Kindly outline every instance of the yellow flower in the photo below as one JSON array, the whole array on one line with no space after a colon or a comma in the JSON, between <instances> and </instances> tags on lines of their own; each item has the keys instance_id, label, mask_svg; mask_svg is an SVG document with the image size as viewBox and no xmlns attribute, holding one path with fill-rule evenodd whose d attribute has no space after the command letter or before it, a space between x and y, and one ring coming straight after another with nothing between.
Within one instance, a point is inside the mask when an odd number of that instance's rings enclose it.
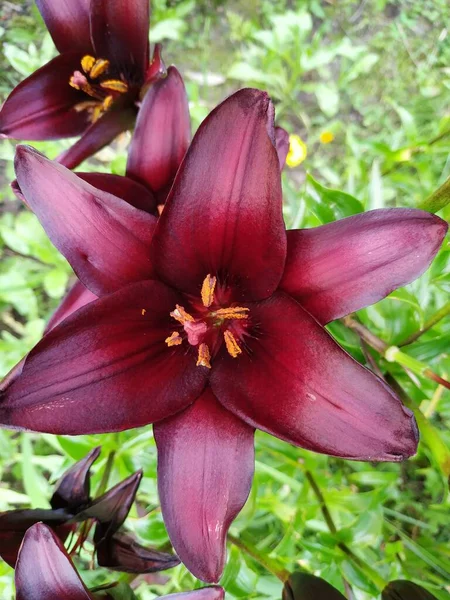
<instances>
[{"instance_id":1,"label":"yellow flower","mask_svg":"<svg viewBox=\"0 0 450 600\"><path fill-rule=\"evenodd\" d=\"M289 151L286 158L286 163L289 167L293 168L297 166L302 163L305 159L307 155L307 147L303 140L297 135L289 135Z\"/></svg>"},{"instance_id":2,"label":"yellow flower","mask_svg":"<svg viewBox=\"0 0 450 600\"><path fill-rule=\"evenodd\" d=\"M331 143L334 139L334 135L332 132L328 131L325 131L320 134L320 138L319 138L321 143L326 144Z\"/></svg>"}]
</instances>

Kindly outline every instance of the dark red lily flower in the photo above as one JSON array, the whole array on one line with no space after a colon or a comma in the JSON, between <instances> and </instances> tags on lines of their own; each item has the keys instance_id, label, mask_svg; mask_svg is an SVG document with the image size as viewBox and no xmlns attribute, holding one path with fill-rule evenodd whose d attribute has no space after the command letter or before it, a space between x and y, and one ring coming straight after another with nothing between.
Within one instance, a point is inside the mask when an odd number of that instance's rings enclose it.
<instances>
[{"instance_id":1,"label":"dark red lily flower","mask_svg":"<svg viewBox=\"0 0 450 600\"><path fill-rule=\"evenodd\" d=\"M37 523L26 532L17 561L15 577L17 600L100 600L100 598L114 598L108 594L108 587L103 594L95 594L89 591L81 579L64 547L52 530L42 523ZM190 600L223 600L224 592L222 588L212 587L192 592L161 597L175 600L183 598Z\"/></svg>"},{"instance_id":2,"label":"dark red lily flower","mask_svg":"<svg viewBox=\"0 0 450 600\"><path fill-rule=\"evenodd\" d=\"M6 426L62 434L101 433L155 423L161 505L169 535L181 560L200 579L217 582L224 566L226 531L248 497L254 469L253 433L255 427L310 450L356 460L399 461L415 453L418 439L414 416L384 382L345 353L323 328L324 324L376 301L422 274L437 252L448 226L435 215L409 208L372 211L315 229L285 231L282 215L280 166L275 147L272 106L264 92L248 89L236 93L214 110L200 127L182 163L157 226L156 218L90 186L65 168L22 146L17 149L16 173L23 193L57 248L67 257L83 284L100 297L56 326L29 354L20 376L7 385L0 403L0 422Z\"/></svg>"},{"instance_id":3,"label":"dark red lily flower","mask_svg":"<svg viewBox=\"0 0 450 600\"><path fill-rule=\"evenodd\" d=\"M90 499L89 471L94 461L99 457L100 447L93 449L88 455L70 468L61 478L50 501L51 509L33 509L8 511L0 514L0 555L11 567L15 566L19 549L26 531L34 524L42 522L50 527L63 543L70 533L75 532L78 523L93 519L97 522L94 540L99 566L105 566L121 571L140 573L154 572L170 568L178 564L179 560L173 555L142 547L128 534L118 533L134 501L138 487L142 477L142 472L137 472L115 486L96 500ZM81 544L86 534L81 530L80 534Z\"/></svg>"},{"instance_id":4,"label":"dark red lily flower","mask_svg":"<svg viewBox=\"0 0 450 600\"><path fill-rule=\"evenodd\" d=\"M166 73L158 44L149 63L149 0L77 0L70 2L59 0L36 0L37 5L60 54L19 84L8 97L0 113L0 134L14 139L41 140L83 136L58 159L71 169L113 140L117 135L133 126L140 102L151 83Z\"/></svg>"},{"instance_id":5,"label":"dark red lily flower","mask_svg":"<svg viewBox=\"0 0 450 600\"><path fill-rule=\"evenodd\" d=\"M382 593L382 600L438 600L435 596L422 587L412 582L404 580L395 580L397 581L390 582L384 589Z\"/></svg>"},{"instance_id":6,"label":"dark red lily flower","mask_svg":"<svg viewBox=\"0 0 450 600\"><path fill-rule=\"evenodd\" d=\"M324 580L308 573L302 573L298 572L290 575L283 588L282 596L282 600L345 600L345 596Z\"/></svg>"}]
</instances>

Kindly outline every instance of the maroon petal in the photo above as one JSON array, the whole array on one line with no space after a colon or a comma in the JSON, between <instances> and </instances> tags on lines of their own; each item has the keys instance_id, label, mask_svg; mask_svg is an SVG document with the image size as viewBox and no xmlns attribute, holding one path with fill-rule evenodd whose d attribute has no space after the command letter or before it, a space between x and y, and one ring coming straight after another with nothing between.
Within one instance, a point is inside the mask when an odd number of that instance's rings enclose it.
<instances>
[{"instance_id":1,"label":"maroon petal","mask_svg":"<svg viewBox=\"0 0 450 600\"><path fill-rule=\"evenodd\" d=\"M199 128L179 170L157 228L152 249L158 274L170 284L184 291L197 295L206 274L218 274L223 281L240 286L245 298L261 299L269 296L276 288L281 278L285 260L286 239L281 210L281 191L279 163L274 146L273 108L266 94L257 90L244 89L231 96L211 113Z\"/></svg>"},{"instance_id":2,"label":"maroon petal","mask_svg":"<svg viewBox=\"0 0 450 600\"><path fill-rule=\"evenodd\" d=\"M114 291L131 282L150 278L152 270L149 255L149 246L157 218L138 210L114 196L93 187L59 164L46 158L31 148L18 145L15 164L18 182L28 204L40 221L53 243L68 260L83 283L97 296Z\"/></svg>"},{"instance_id":3,"label":"maroon petal","mask_svg":"<svg viewBox=\"0 0 450 600\"><path fill-rule=\"evenodd\" d=\"M72 287L61 302L59 306L53 314L48 323L45 332L45 334L74 312L83 306L99 298L91 292L78 280Z\"/></svg>"},{"instance_id":4,"label":"maroon petal","mask_svg":"<svg viewBox=\"0 0 450 600\"><path fill-rule=\"evenodd\" d=\"M113 109L106 113L94 123L89 126L78 141L73 144L70 148L59 155L56 160L61 164L70 169L74 169L87 158L91 156L113 141L118 135L132 127L136 117L136 111L133 109L117 110Z\"/></svg>"},{"instance_id":5,"label":"maroon petal","mask_svg":"<svg viewBox=\"0 0 450 600\"><path fill-rule=\"evenodd\" d=\"M285 165L287 155L289 151L289 136L288 132L281 127L276 127L275 131L276 149L279 161L281 171Z\"/></svg>"},{"instance_id":6,"label":"maroon petal","mask_svg":"<svg viewBox=\"0 0 450 600\"><path fill-rule=\"evenodd\" d=\"M287 295L277 293L269 300L250 306L250 317L254 330L244 339L246 351L234 359L224 351L211 375L211 386L219 401L250 424L289 442L313 451L357 460L388 461L402 460L416 453L418 439L417 430L412 412L401 404L400 400L386 384L344 352L331 337L300 305Z\"/></svg>"},{"instance_id":7,"label":"maroon petal","mask_svg":"<svg viewBox=\"0 0 450 600\"><path fill-rule=\"evenodd\" d=\"M134 75L142 81L149 61L149 44L148 40L149 22L149 0L126 0L91 0L90 6L91 16L91 33L96 55L109 60L117 72L126 76Z\"/></svg>"},{"instance_id":8,"label":"maroon petal","mask_svg":"<svg viewBox=\"0 0 450 600\"><path fill-rule=\"evenodd\" d=\"M69 85L69 79L74 70L78 68L81 57L80 52L70 52L58 56L32 74L18 85L11 93L5 102L0 112L0 134L10 138L30 140L48 140L76 136L82 133L88 126L87 111L75 111L74 106L85 99L85 95Z\"/></svg>"},{"instance_id":9,"label":"maroon petal","mask_svg":"<svg viewBox=\"0 0 450 600\"><path fill-rule=\"evenodd\" d=\"M155 215L157 211L157 203L155 198L148 188L128 177L105 173L77 172L76 175L96 188L97 188L124 200L136 208Z\"/></svg>"},{"instance_id":10,"label":"maroon petal","mask_svg":"<svg viewBox=\"0 0 450 600\"><path fill-rule=\"evenodd\" d=\"M121 533L116 533L113 537L107 538L96 546L97 561L99 566L106 567L113 570L130 573L152 573L168 569L177 566L180 562L176 556L139 545L130 535Z\"/></svg>"},{"instance_id":11,"label":"maroon petal","mask_svg":"<svg viewBox=\"0 0 450 600\"><path fill-rule=\"evenodd\" d=\"M84 585L64 547L52 531L42 523L38 523L29 529L25 535L16 566L15 577L17 600L94 600Z\"/></svg>"},{"instance_id":12,"label":"maroon petal","mask_svg":"<svg viewBox=\"0 0 450 600\"><path fill-rule=\"evenodd\" d=\"M173 292L158 282L143 282L129 286L116 293L99 299L82 308L47 334L28 356L20 376L3 392L0 402L0 423L9 427L73 435L116 431L142 426L167 417L185 408L201 394L205 384L205 369L196 368L192 355L169 348L164 341L173 329L173 320L168 314L181 299Z\"/></svg>"},{"instance_id":13,"label":"maroon petal","mask_svg":"<svg viewBox=\"0 0 450 600\"><path fill-rule=\"evenodd\" d=\"M296 298L311 314L323 324L379 301L397 288L414 280L426 270L439 249L448 227L442 219L429 213L414 209L382 209L357 215L313 229L288 231L288 251L285 274L279 287Z\"/></svg>"},{"instance_id":14,"label":"maroon petal","mask_svg":"<svg viewBox=\"0 0 450 600\"><path fill-rule=\"evenodd\" d=\"M36 0L37 6L44 20L48 30L59 52L63 52L77 50L86 54L91 54L93 50L90 36L89 13L89 0L43 0Z\"/></svg>"},{"instance_id":15,"label":"maroon petal","mask_svg":"<svg viewBox=\"0 0 450 600\"><path fill-rule=\"evenodd\" d=\"M63 508L73 513L77 512L87 504L90 500L90 470L93 464L98 457L101 451L101 447L96 447L89 452L85 457L76 463L66 471L58 482L50 502L53 509Z\"/></svg>"},{"instance_id":16,"label":"maroon petal","mask_svg":"<svg viewBox=\"0 0 450 600\"><path fill-rule=\"evenodd\" d=\"M166 599L175 600L224 600L225 596L225 592L222 587L216 586L212 586L190 592L186 592L173 594L166 596L161 597L160 600Z\"/></svg>"},{"instance_id":17,"label":"maroon petal","mask_svg":"<svg viewBox=\"0 0 450 600\"><path fill-rule=\"evenodd\" d=\"M254 468L253 429L226 410L217 401L208 388L199 399L184 412L153 427L158 450L158 484L163 516L174 549L187 568L199 579L209 582L217 582L222 573L226 555L225 545L228 528L246 502L251 486Z\"/></svg>"},{"instance_id":18,"label":"maroon petal","mask_svg":"<svg viewBox=\"0 0 450 600\"><path fill-rule=\"evenodd\" d=\"M71 515L62 510L36 509L26 509L24 510L16 510L0 513L0 555L3 560L13 567L15 566L19 549L26 531L33 525L39 522L43 522L52 527L61 539L64 541L69 533L71 528L65 525Z\"/></svg>"},{"instance_id":19,"label":"maroon petal","mask_svg":"<svg viewBox=\"0 0 450 600\"><path fill-rule=\"evenodd\" d=\"M142 471L138 471L116 485L96 500L85 510L77 515L77 520L85 520L89 518L94 518L102 525L97 528L96 534L101 532L96 541L100 541L105 537L111 536L121 527L127 516L135 499L136 493L142 478Z\"/></svg>"},{"instance_id":20,"label":"maroon petal","mask_svg":"<svg viewBox=\"0 0 450 600\"><path fill-rule=\"evenodd\" d=\"M127 166L127 175L134 178L148 186L154 192L158 194L162 192L166 195L189 145L190 137L190 119L188 101L184 83L178 71L174 67L170 67L166 78L160 80L150 87L143 100L138 116L135 129L129 151Z\"/></svg>"}]
</instances>

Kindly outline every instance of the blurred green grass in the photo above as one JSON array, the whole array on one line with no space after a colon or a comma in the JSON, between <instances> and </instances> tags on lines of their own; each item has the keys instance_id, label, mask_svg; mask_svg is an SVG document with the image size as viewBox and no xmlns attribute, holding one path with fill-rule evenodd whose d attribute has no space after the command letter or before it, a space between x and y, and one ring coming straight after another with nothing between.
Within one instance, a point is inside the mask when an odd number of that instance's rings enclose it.
<instances>
[{"instance_id":1,"label":"blurred green grass","mask_svg":"<svg viewBox=\"0 0 450 600\"><path fill-rule=\"evenodd\" d=\"M241 0L230 1L158 0L153 3L151 42L163 41L165 61L176 64L187 84L194 129L219 100L240 87L251 85L266 89L275 101L278 123L303 138L308 148L307 158L298 168L284 170L285 217L289 227L310 227L363 210L388 206L417 206L450 175L450 112L448 103L450 83L450 6L446 0L297 1ZM374 354L384 372L394 374L423 414L422 441L416 458L400 465L374 465L348 462L307 453L263 434L257 435L257 469L250 499L230 531L289 570L299 565L321 575L343 591L343 576L351 584L356 600L379 597L372 569L383 579L408 578L427 584L439 599L449 598L450 565L448 509L450 394L421 376L409 377L397 363L388 363ZM117 434L71 438L0 431L0 509L40 505L50 494L51 484L68 464L99 443L105 448L94 475L94 490L109 450L116 449L113 483L141 466L145 472L133 517L126 522L146 543L163 546L168 540L158 508L155 450L150 428ZM40 338L45 322L63 294L72 275L69 266L48 241L36 219L15 200L9 188L15 142L3 141L0 147L0 352L0 375L6 373ZM358 314L362 322L389 344L395 344L415 331L448 300L450 288L450 253L447 241L431 269L415 283ZM14 85L53 56L54 48L32 2L9 1L0 8L0 99L4 99ZM246 553L231 544L223 582L229 598L280 598L281 583ZM450 325L447 318L405 350L443 376L450 376ZM133 583L141 600L151 600L155 595L193 588L195 581L182 566L160 576L139 577ZM123 173L129 136L125 135L88 162L85 168ZM328 531L317 501L304 475L307 468L316 476L339 531L336 537ZM366 361L358 337L338 322L329 328L338 341L361 362ZM88 547L77 562L89 586L126 577L89 569ZM0 563L0 597L12 599L12 569ZM51 157L56 156L69 141L32 144ZM338 543L345 542L359 559L359 564L339 549ZM358 200L345 199L319 186L343 190ZM320 142L322 132L333 132L334 140L327 145ZM440 215L450 218L449 206Z\"/></svg>"}]
</instances>

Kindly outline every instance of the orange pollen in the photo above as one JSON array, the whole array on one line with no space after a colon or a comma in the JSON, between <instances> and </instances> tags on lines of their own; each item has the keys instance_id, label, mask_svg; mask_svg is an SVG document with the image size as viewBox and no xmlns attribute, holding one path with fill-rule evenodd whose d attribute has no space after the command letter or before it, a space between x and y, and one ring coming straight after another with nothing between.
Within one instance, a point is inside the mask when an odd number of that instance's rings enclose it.
<instances>
[{"instance_id":1,"label":"orange pollen","mask_svg":"<svg viewBox=\"0 0 450 600\"><path fill-rule=\"evenodd\" d=\"M196 366L203 366L207 368L211 369L210 358L211 360L210 352L208 347L206 343L201 343L199 346L198 353L198 357L197 361Z\"/></svg>"},{"instance_id":2,"label":"orange pollen","mask_svg":"<svg viewBox=\"0 0 450 600\"><path fill-rule=\"evenodd\" d=\"M233 334L228 330L224 330L224 337L226 348L229 354L234 358L243 352Z\"/></svg>"},{"instance_id":3,"label":"orange pollen","mask_svg":"<svg viewBox=\"0 0 450 600\"><path fill-rule=\"evenodd\" d=\"M217 317L220 319L244 319L248 318L249 309L244 307L229 307L227 308L222 308L215 311L211 314L215 317Z\"/></svg>"},{"instance_id":4,"label":"orange pollen","mask_svg":"<svg viewBox=\"0 0 450 600\"><path fill-rule=\"evenodd\" d=\"M128 84L120 80L110 79L111 80L107 80L100 82L100 87L104 88L105 89L115 91L121 93L126 93L128 90Z\"/></svg>"},{"instance_id":5,"label":"orange pollen","mask_svg":"<svg viewBox=\"0 0 450 600\"><path fill-rule=\"evenodd\" d=\"M169 347L178 345L182 344L182 339L179 333L177 332L173 332L170 336L165 339L165 342Z\"/></svg>"},{"instance_id":6,"label":"orange pollen","mask_svg":"<svg viewBox=\"0 0 450 600\"><path fill-rule=\"evenodd\" d=\"M202 286L201 290L201 294L202 302L205 307L210 307L214 300L214 292L217 280L216 277L212 276L209 273L204 280Z\"/></svg>"},{"instance_id":7,"label":"orange pollen","mask_svg":"<svg viewBox=\"0 0 450 600\"><path fill-rule=\"evenodd\" d=\"M99 58L95 62L91 68L89 72L89 76L93 79L96 79L106 71L108 70L110 64L108 60Z\"/></svg>"},{"instance_id":8,"label":"orange pollen","mask_svg":"<svg viewBox=\"0 0 450 600\"><path fill-rule=\"evenodd\" d=\"M182 324L189 321L189 322L193 322L196 320L190 314L185 311L184 307L181 306L177 304L175 310L170 313L171 318L172 317Z\"/></svg>"},{"instance_id":9,"label":"orange pollen","mask_svg":"<svg viewBox=\"0 0 450 600\"><path fill-rule=\"evenodd\" d=\"M146 310L144 307L141 311L141 315L144 316L146 314Z\"/></svg>"},{"instance_id":10,"label":"orange pollen","mask_svg":"<svg viewBox=\"0 0 450 600\"><path fill-rule=\"evenodd\" d=\"M111 106L113 102L113 96L109 95L103 100L102 107L103 111L108 111Z\"/></svg>"},{"instance_id":11,"label":"orange pollen","mask_svg":"<svg viewBox=\"0 0 450 600\"><path fill-rule=\"evenodd\" d=\"M81 60L81 66L84 72L88 74L89 74L96 61L96 60L93 56L89 55L85 55Z\"/></svg>"}]
</instances>

